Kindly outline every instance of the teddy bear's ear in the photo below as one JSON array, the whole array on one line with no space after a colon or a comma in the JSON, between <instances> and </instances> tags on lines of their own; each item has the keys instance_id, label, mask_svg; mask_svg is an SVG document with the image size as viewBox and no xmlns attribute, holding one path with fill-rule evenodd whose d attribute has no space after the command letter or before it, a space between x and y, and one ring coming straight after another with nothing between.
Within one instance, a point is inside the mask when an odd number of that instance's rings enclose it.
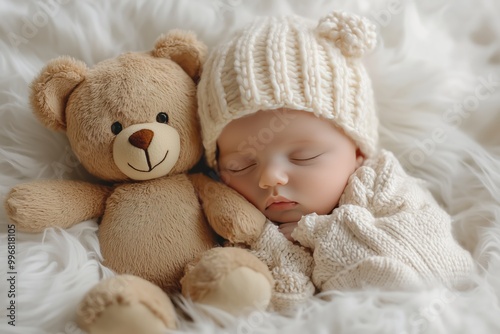
<instances>
[{"instance_id":1,"label":"teddy bear's ear","mask_svg":"<svg viewBox=\"0 0 500 334\"><path fill-rule=\"evenodd\" d=\"M201 73L203 61L204 61L207 51L206 45L197 39L195 34L189 31L173 30L168 33L161 36L157 40L153 52L153 56L167 58L175 62L196 82L197 82Z\"/></svg>"},{"instance_id":2,"label":"teddy bear's ear","mask_svg":"<svg viewBox=\"0 0 500 334\"><path fill-rule=\"evenodd\" d=\"M45 126L54 130L66 130L66 118L65 111L67 101L74 88L84 80L87 70L86 64L80 61L67 57L59 57L49 62L41 71L31 84L31 93L30 100L34 113Z\"/></svg>"}]
</instances>

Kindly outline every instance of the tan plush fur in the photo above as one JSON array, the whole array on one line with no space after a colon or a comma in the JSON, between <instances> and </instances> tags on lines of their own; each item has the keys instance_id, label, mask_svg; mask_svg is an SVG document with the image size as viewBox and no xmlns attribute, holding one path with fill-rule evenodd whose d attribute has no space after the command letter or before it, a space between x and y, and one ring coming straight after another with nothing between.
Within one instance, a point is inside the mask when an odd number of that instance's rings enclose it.
<instances>
[{"instance_id":1,"label":"tan plush fur","mask_svg":"<svg viewBox=\"0 0 500 334\"><path fill-rule=\"evenodd\" d=\"M20 231L39 232L47 227L56 226L67 228L83 220L94 218L100 218L99 239L105 265L120 274L131 274L146 279L123 284L132 280L118 277L97 287L82 302L79 312L91 334L93 318L106 316L106 300L123 300L124 296L145 306L167 326L173 327L175 316L171 309L151 306L158 294L156 286L166 292L181 291L180 282L187 264L196 259L200 265L225 269L212 278L216 280L229 273L231 269L245 267L271 278L266 266L248 253L243 257L227 248L204 257L204 252L216 246L217 234L233 242L252 241L259 235L265 222L265 217L237 193L203 176L188 176L187 171L196 164L202 153L199 121L197 116L196 85L205 53L205 47L192 33L173 31L160 37L153 51L140 53L126 53L89 68L81 62L67 57L62 57L49 62L32 84L31 102L35 114L47 128L65 131L74 152L88 171L111 186L66 180L38 181L15 187L6 198L5 205L9 216ZM137 147L137 140L122 136L136 159L147 159L149 168L156 164L149 155L162 150L162 145L146 151L147 138L156 131L169 131L164 160L172 150L180 152L173 165L165 175L142 179L131 179L127 171L116 164L117 155L113 153L120 138L116 121L127 135L128 128L142 143ZM186 281L188 296L196 300L198 286L207 291L206 278L192 274ZM125 287L118 292L107 289L115 283ZM168 114L168 121L161 123L160 113ZM212 284L213 289L222 289L220 285ZM119 159L135 158L126 154ZM112 308L114 316L121 309ZM247 292L252 286L241 286Z\"/></svg>"},{"instance_id":2,"label":"tan plush fur","mask_svg":"<svg viewBox=\"0 0 500 334\"><path fill-rule=\"evenodd\" d=\"M169 292L179 291L181 279L185 265L197 255L215 246L215 237L200 208L195 190L185 174L180 174L170 177L135 183L125 184L119 187L112 193L107 202L107 209L102 219L99 232L99 238L105 265L121 273L133 273L153 282Z\"/></svg>"}]
</instances>

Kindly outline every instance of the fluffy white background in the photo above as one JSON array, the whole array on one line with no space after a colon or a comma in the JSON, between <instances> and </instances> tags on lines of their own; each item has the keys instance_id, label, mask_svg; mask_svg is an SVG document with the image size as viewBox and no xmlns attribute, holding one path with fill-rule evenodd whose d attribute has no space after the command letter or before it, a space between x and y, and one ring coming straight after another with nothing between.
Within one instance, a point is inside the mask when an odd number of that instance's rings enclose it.
<instances>
[{"instance_id":1,"label":"fluffy white background","mask_svg":"<svg viewBox=\"0 0 500 334\"><path fill-rule=\"evenodd\" d=\"M43 128L32 115L28 105L28 84L48 60L66 53L91 65L125 51L150 49L158 36L172 28L192 29L211 47L257 15L296 13L316 19L333 9L344 9L367 15L377 24L380 34L379 46L366 62L372 76L380 112L382 144L396 153L411 173L429 181L429 187L439 201L453 215L455 236L472 253L478 264L477 284L471 291L451 292L438 289L420 293L390 293L372 290L349 293L334 293L332 302L313 300L291 319L262 312L238 320L220 313L220 327L189 303L183 304L196 321L183 321L180 331L192 333L399 333L500 333L500 327L500 135L500 3L496 0L465 1L460 0L380 1L271 1L267 0L163 1L79 1L63 0L39 1L1 0L0 6L0 190L3 197L14 184L39 178L89 178L72 155L64 135L53 133ZM98 264L100 256L95 221L84 222L66 231L51 229L42 234L30 235L16 232L16 327L8 326L5 315L9 300L7 296L7 218L1 209L0 224L0 333L80 333L73 323L76 305L85 292L110 271Z\"/></svg>"}]
</instances>

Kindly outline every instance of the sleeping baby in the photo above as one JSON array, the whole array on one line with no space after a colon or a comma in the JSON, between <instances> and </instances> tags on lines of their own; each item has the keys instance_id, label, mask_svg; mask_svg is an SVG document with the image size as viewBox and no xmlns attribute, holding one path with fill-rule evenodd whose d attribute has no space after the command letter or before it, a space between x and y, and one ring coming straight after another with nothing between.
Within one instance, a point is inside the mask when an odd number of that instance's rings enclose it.
<instances>
[{"instance_id":1,"label":"sleeping baby","mask_svg":"<svg viewBox=\"0 0 500 334\"><path fill-rule=\"evenodd\" d=\"M362 62L361 56L375 47L376 35L373 25L364 18L341 12L333 12L315 24L297 16L260 18L238 33L228 42L215 48L206 62L198 90L199 110L208 165L218 171L223 182L240 193L267 217L268 221L261 236L250 248L271 270L275 280L275 291L272 302L275 310L289 309L318 291L356 289L371 286L389 289L416 289L439 284L454 288L464 285L473 267L472 257L452 237L450 217L435 201L419 180L407 175L392 152L378 148L377 119L371 83Z\"/></svg>"}]
</instances>

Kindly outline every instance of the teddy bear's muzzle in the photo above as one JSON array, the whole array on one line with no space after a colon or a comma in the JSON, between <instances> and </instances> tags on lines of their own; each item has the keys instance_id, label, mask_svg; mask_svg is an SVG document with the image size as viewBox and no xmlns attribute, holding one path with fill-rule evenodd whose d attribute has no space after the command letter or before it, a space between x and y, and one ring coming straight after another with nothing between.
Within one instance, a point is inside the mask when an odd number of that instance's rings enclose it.
<instances>
[{"instance_id":1,"label":"teddy bear's muzzle","mask_svg":"<svg viewBox=\"0 0 500 334\"><path fill-rule=\"evenodd\" d=\"M116 136L113 147L113 156L115 164L125 175L134 180L145 180L157 178L168 174L178 160L180 151L180 138L178 132L174 128L166 124L152 123L144 123L130 126L124 129Z\"/></svg>"}]
</instances>

